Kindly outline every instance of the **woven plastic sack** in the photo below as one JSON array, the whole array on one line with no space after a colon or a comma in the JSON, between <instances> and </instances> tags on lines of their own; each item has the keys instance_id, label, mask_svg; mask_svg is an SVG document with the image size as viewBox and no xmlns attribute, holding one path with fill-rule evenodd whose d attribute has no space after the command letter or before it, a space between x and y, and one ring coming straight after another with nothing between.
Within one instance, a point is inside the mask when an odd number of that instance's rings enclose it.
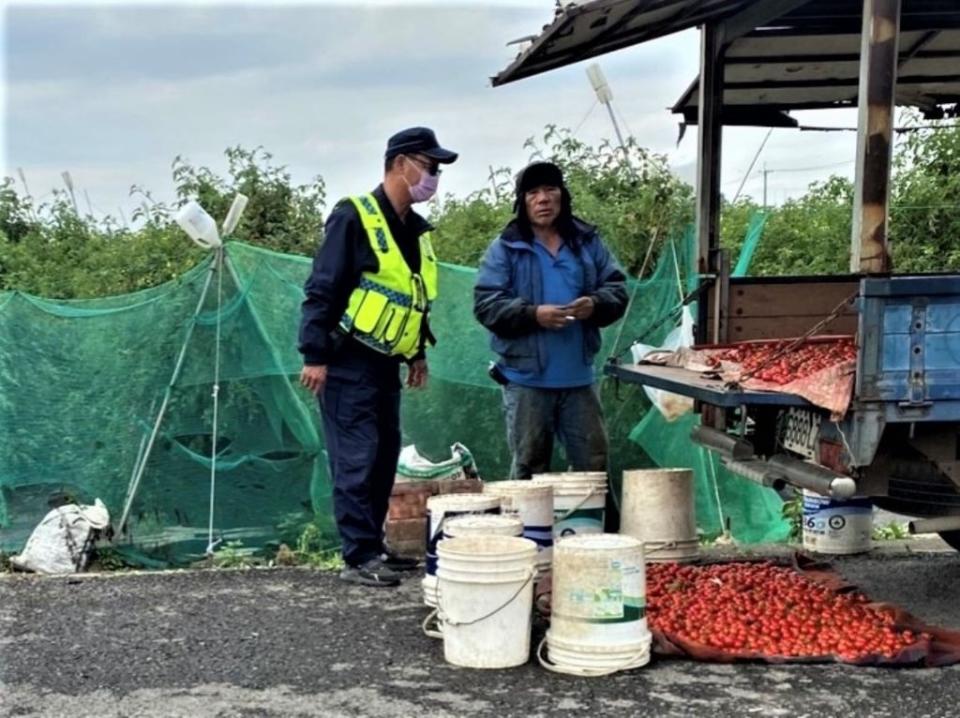
<instances>
[{"instance_id":1,"label":"woven plastic sack","mask_svg":"<svg viewBox=\"0 0 960 718\"><path fill-rule=\"evenodd\" d=\"M397 479L401 481L422 480L441 480L474 479L478 477L475 462L473 456L467 448L458 442L450 447L451 458L440 462L433 462L421 455L414 444L403 448L399 458L397 472Z\"/></svg>"}]
</instances>

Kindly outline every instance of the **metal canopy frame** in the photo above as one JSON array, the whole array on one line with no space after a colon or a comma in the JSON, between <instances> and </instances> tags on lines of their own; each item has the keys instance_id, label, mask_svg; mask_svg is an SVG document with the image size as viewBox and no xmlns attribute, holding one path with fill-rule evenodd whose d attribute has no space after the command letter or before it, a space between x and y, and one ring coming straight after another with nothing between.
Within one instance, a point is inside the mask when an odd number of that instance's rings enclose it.
<instances>
[{"instance_id":1,"label":"metal canopy frame","mask_svg":"<svg viewBox=\"0 0 960 718\"><path fill-rule=\"evenodd\" d=\"M724 123L784 127L786 110L858 107L862 45L862 0L810 0L768 26L754 28L728 46L725 69ZM955 112L960 98L960 14L957 4L935 0L903 0L900 16L900 42L895 100L897 105L918 107L929 119L938 119ZM686 124L696 124L699 79L695 79L675 104L672 111L683 116Z\"/></svg>"},{"instance_id":2,"label":"metal canopy frame","mask_svg":"<svg viewBox=\"0 0 960 718\"><path fill-rule=\"evenodd\" d=\"M723 342L726 337L725 296L727 275L726 261L719 248L720 172L723 124L796 125L788 110L837 105L806 97L774 97L787 87L791 92L840 87L849 106L859 106L856 196L853 226L851 271L858 274L885 273L891 270L886 238L891 164L893 110L897 99L933 112L944 102L960 102L960 3L953 0L647 0L598 0L568 6L518 58L492 80L496 86L700 24L702 38L699 79L686 91L682 108L685 118L699 125L696 217L699 269L706 281L713 281L712 303L719 308L709 329L698 321L701 341ZM727 68L748 67L758 59L742 49L751 45L771 48L764 59L772 57L795 73L812 58L828 65L856 62L856 70L836 77L763 78L753 82L725 82ZM760 105L738 106L724 103L726 93L753 89L770 94ZM957 39L956 48L941 39L946 31ZM951 65L937 71L938 65L956 59L956 73ZM853 36L857 46L855 52L843 35ZM821 53L807 39L821 40ZM912 85L931 91L927 94L913 92Z\"/></svg>"}]
</instances>

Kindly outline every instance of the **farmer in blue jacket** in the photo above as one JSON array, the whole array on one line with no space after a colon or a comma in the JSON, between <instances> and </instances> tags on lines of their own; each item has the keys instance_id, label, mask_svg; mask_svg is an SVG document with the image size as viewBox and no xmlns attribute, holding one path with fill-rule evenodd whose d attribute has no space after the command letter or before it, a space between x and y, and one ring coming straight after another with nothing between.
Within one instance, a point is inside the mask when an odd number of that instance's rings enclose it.
<instances>
[{"instance_id":1,"label":"farmer in blue jacket","mask_svg":"<svg viewBox=\"0 0 960 718\"><path fill-rule=\"evenodd\" d=\"M563 444L570 469L580 471L606 471L608 442L598 395L593 361L601 345L600 329L623 317L628 301L624 273L602 241L595 228L572 215L571 199L560 168L549 162L534 162L517 175L515 217L489 247L480 266L474 293L474 315L492 333L491 346L500 359L490 373L502 385L508 443L512 456L511 478L524 479L549 470L555 436Z\"/></svg>"}]
</instances>

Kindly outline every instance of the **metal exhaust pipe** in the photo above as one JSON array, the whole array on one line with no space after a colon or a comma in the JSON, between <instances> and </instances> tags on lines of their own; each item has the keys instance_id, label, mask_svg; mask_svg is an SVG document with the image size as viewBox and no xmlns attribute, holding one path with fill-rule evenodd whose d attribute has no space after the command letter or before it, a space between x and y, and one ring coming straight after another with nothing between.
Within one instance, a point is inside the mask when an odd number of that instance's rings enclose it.
<instances>
[{"instance_id":1,"label":"metal exhaust pipe","mask_svg":"<svg viewBox=\"0 0 960 718\"><path fill-rule=\"evenodd\" d=\"M764 486L772 488L778 492L782 491L787 485L786 479L765 461L758 460L746 461L739 461L722 457L721 462L728 470L737 475Z\"/></svg>"},{"instance_id":2,"label":"metal exhaust pipe","mask_svg":"<svg viewBox=\"0 0 960 718\"><path fill-rule=\"evenodd\" d=\"M946 516L942 517L915 520L908 523L908 529L911 534L932 533L937 533L949 531L960 530L960 516Z\"/></svg>"},{"instance_id":3,"label":"metal exhaust pipe","mask_svg":"<svg viewBox=\"0 0 960 718\"><path fill-rule=\"evenodd\" d=\"M711 428L703 426L697 426L692 429L690 436L691 440L700 445L717 452L726 457L736 461L749 461L755 459L755 449L750 442Z\"/></svg>"},{"instance_id":4,"label":"metal exhaust pipe","mask_svg":"<svg viewBox=\"0 0 960 718\"><path fill-rule=\"evenodd\" d=\"M778 454L769 459L768 463L774 471L780 474L791 484L800 488L811 490L822 495L840 499L851 498L856 492L856 482L850 477L839 475L823 467L783 454Z\"/></svg>"}]
</instances>

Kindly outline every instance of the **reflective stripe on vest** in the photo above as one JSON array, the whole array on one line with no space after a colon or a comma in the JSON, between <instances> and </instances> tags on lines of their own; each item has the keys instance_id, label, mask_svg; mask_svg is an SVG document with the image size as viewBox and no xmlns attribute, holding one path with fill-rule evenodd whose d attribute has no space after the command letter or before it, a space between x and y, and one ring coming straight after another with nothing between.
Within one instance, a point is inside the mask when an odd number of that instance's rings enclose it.
<instances>
[{"instance_id":1,"label":"reflective stripe on vest","mask_svg":"<svg viewBox=\"0 0 960 718\"><path fill-rule=\"evenodd\" d=\"M411 358L420 350L424 316L437 295L438 273L437 262L427 233L420 236L421 273L413 273L404 259L375 197L370 194L349 198L357 210L371 247L379 262L378 272L363 272L358 287L351 293L346 310L340 324L342 329L378 352Z\"/></svg>"}]
</instances>

